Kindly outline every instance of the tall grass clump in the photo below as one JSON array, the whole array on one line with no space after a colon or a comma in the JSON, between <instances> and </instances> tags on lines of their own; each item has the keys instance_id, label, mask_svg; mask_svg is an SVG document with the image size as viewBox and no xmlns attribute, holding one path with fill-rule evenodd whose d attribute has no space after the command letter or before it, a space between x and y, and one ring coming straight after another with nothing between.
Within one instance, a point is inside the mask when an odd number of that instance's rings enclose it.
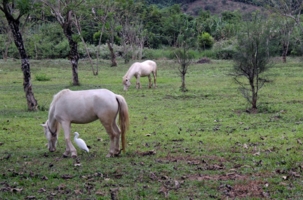
<instances>
[{"instance_id":1,"label":"tall grass clump","mask_svg":"<svg viewBox=\"0 0 303 200\"><path fill-rule=\"evenodd\" d=\"M165 58L168 59L170 57L171 51L170 49L153 49L145 48L143 53L143 57L147 59L161 59Z\"/></svg>"},{"instance_id":2,"label":"tall grass clump","mask_svg":"<svg viewBox=\"0 0 303 200\"><path fill-rule=\"evenodd\" d=\"M40 81L49 81L52 79L45 74L38 74L35 76L35 80Z\"/></svg>"}]
</instances>

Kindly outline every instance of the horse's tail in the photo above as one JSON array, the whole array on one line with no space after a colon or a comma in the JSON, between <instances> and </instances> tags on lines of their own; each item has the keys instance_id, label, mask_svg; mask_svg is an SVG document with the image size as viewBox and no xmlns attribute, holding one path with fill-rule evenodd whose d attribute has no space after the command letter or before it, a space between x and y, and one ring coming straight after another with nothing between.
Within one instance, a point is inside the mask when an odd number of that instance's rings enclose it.
<instances>
[{"instance_id":1,"label":"horse's tail","mask_svg":"<svg viewBox=\"0 0 303 200\"><path fill-rule=\"evenodd\" d=\"M129 121L128 106L123 96L119 95L116 94L116 99L118 103L119 107L119 121L121 132L121 136L122 148L125 153L126 145L126 137L125 137L127 129L128 129L129 125Z\"/></svg>"},{"instance_id":2,"label":"horse's tail","mask_svg":"<svg viewBox=\"0 0 303 200\"><path fill-rule=\"evenodd\" d=\"M158 67L156 63L155 64L155 77L157 77L157 73Z\"/></svg>"}]
</instances>

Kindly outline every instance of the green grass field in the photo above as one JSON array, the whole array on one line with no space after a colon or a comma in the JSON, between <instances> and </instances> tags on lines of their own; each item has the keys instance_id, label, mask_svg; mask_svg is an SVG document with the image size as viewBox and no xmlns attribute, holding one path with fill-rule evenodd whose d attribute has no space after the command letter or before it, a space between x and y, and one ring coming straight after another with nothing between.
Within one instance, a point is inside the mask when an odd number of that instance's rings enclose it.
<instances>
[{"instance_id":1,"label":"green grass field","mask_svg":"<svg viewBox=\"0 0 303 200\"><path fill-rule=\"evenodd\" d=\"M189 91L185 93L180 92L181 79L178 74L176 62L166 60L156 60L159 69L156 89L147 89L148 78L141 78L142 89L135 90L135 78L127 92L123 91L122 78L131 63L125 66L121 60L118 67L112 68L104 61L98 76L94 76L87 61L79 61L79 78L81 86L77 87L71 86L71 68L67 60L53 60L31 61L33 91L39 105L40 111L28 113L23 88L23 77L19 61L0 61L0 199L165 199L258 199L262 198L279 199L302 199L303 154L302 113L303 95L302 91L303 79L302 61L296 58L290 58L286 64L278 63L266 73L271 81L259 91L259 112L251 115L245 111L251 107L242 96L229 74L233 63L229 61L213 60L208 64L193 64L189 69L186 78L186 86ZM46 121L48 114L48 109L54 94L65 88L75 90L101 88L106 88L124 96L129 106L130 118L130 128L127 134L127 148L125 153L115 158L105 158L109 148L109 138L98 121L84 125L72 124L72 133L77 131L91 148L89 153L77 151L81 166L77 166L75 159L61 157L65 149L65 144L62 130L59 136L57 151L53 153L48 152L46 145L47 141L40 125Z\"/></svg>"}]
</instances>

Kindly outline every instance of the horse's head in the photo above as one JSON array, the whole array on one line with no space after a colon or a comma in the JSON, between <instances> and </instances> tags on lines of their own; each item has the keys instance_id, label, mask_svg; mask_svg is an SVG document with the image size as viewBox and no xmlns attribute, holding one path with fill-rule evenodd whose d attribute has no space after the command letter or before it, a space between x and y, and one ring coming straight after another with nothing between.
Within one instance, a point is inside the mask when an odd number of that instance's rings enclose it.
<instances>
[{"instance_id":1,"label":"horse's head","mask_svg":"<svg viewBox=\"0 0 303 200\"><path fill-rule=\"evenodd\" d=\"M51 130L48 124L48 121L46 121L45 124L41 124L42 127L43 125L45 135L48 141L48 148L50 152L54 152L56 149L57 142L58 136L57 132L57 128L56 126L56 130Z\"/></svg>"},{"instance_id":2,"label":"horse's head","mask_svg":"<svg viewBox=\"0 0 303 200\"><path fill-rule=\"evenodd\" d=\"M128 91L129 86L131 85L130 80L128 77L123 77L123 83L125 92L127 89Z\"/></svg>"}]
</instances>

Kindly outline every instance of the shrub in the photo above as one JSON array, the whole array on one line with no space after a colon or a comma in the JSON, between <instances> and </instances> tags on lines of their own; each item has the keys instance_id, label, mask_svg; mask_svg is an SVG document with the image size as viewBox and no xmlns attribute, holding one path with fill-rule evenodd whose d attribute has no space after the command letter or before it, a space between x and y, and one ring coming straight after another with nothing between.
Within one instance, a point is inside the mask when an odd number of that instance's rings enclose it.
<instances>
[{"instance_id":1,"label":"shrub","mask_svg":"<svg viewBox=\"0 0 303 200\"><path fill-rule=\"evenodd\" d=\"M198 36L199 47L203 49L209 49L213 46L214 42L214 38L208 33L207 32L203 32L202 35Z\"/></svg>"},{"instance_id":2,"label":"shrub","mask_svg":"<svg viewBox=\"0 0 303 200\"><path fill-rule=\"evenodd\" d=\"M227 49L222 49L216 52L216 58L219 59L232 59L235 52L235 50L233 49L225 48Z\"/></svg>"},{"instance_id":3,"label":"shrub","mask_svg":"<svg viewBox=\"0 0 303 200\"><path fill-rule=\"evenodd\" d=\"M232 59L235 52L235 48L236 40L232 38L232 39L227 40L223 40L219 41L218 42L214 44L213 49L214 54L215 54L217 59Z\"/></svg>"}]
</instances>

